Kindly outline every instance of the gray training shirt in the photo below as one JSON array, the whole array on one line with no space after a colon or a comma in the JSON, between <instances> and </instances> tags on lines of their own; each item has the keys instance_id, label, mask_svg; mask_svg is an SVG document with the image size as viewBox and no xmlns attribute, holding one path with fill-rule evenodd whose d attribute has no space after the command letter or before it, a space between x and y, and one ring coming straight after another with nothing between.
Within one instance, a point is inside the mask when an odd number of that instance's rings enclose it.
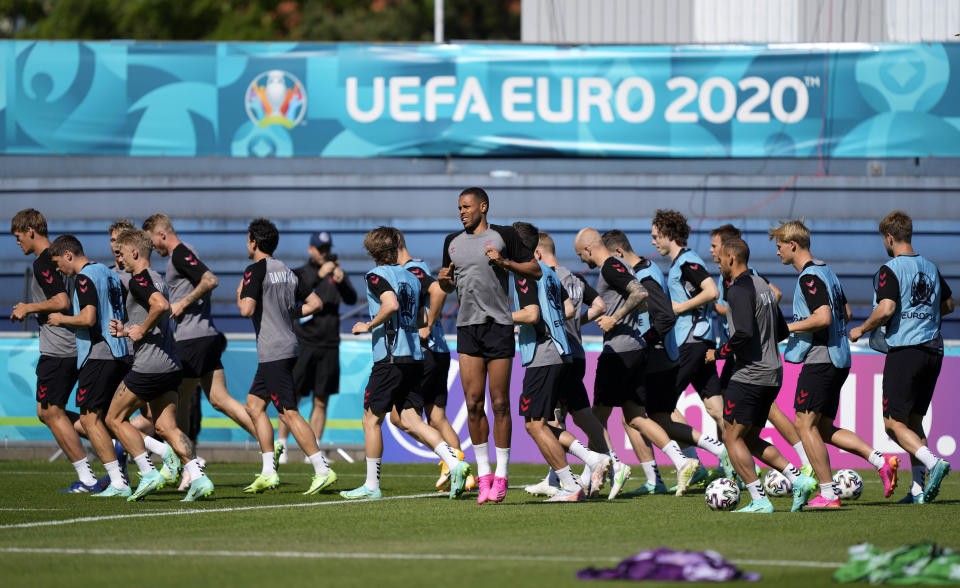
<instances>
[{"instance_id":1,"label":"gray training shirt","mask_svg":"<svg viewBox=\"0 0 960 588\"><path fill-rule=\"evenodd\" d=\"M50 255L49 249L46 249L35 258L33 265L34 280L30 284L31 303L39 303L44 302L60 293L65 293L69 303L73 297L73 279L64 279L63 275L59 272ZM73 357L77 355L75 336L74 332L66 327L47 325L46 314L36 313L39 330L39 350L41 355L60 358ZM67 309L63 314L71 314L73 309Z\"/></svg>"},{"instance_id":2,"label":"gray training shirt","mask_svg":"<svg viewBox=\"0 0 960 588\"><path fill-rule=\"evenodd\" d=\"M134 342L134 361L131 369L136 372L145 374L168 373L181 370L181 365L174 352L172 331L167 311L158 322L140 341ZM150 267L130 278L126 303L127 319L126 326L142 324L149 314L149 299L153 294L158 292L166 298L166 287L160 275Z\"/></svg>"},{"instance_id":3,"label":"gray training shirt","mask_svg":"<svg viewBox=\"0 0 960 588\"><path fill-rule=\"evenodd\" d=\"M498 250L502 257L517 262L526 262L533 259L533 253L525 247L515 229L511 227L490 224L487 230L478 234L471 234L461 231L447 236L444 245L442 266L447 268L452 261L454 265L454 278L460 307L457 319L457 327L492 322L503 325L513 326L510 304L508 276L509 272L492 263L485 253L488 247Z\"/></svg>"},{"instance_id":4,"label":"gray training shirt","mask_svg":"<svg viewBox=\"0 0 960 588\"><path fill-rule=\"evenodd\" d=\"M615 256L609 256L601 266L597 289L598 293L606 305L606 316L612 316L624 305L629 295L627 287L630 282L635 281L635 273L623 259ZM619 353L643 349L646 345L641 336L638 319L640 307L638 307L621 319L611 330L604 333L602 353Z\"/></svg>"},{"instance_id":5,"label":"gray training shirt","mask_svg":"<svg viewBox=\"0 0 960 588\"><path fill-rule=\"evenodd\" d=\"M754 386L781 386L783 373L782 362L777 343L787 336L787 327L771 289L763 278L753 274L748 270L738 276L728 288L726 294L729 306L728 315L728 330L731 338L717 350L717 358L734 362L731 381Z\"/></svg>"},{"instance_id":6,"label":"gray training shirt","mask_svg":"<svg viewBox=\"0 0 960 588\"><path fill-rule=\"evenodd\" d=\"M189 244L181 242L170 253L167 266L166 279L171 303L178 302L188 296L201 281L203 276L209 269L198 257L194 248ZM211 313L211 297L208 293L183 310L182 314L174 319L176 340L180 341L220 335L213 324Z\"/></svg>"},{"instance_id":7,"label":"gray training shirt","mask_svg":"<svg viewBox=\"0 0 960 588\"><path fill-rule=\"evenodd\" d=\"M256 333L258 362L265 363L296 357L298 348L293 326L295 306L312 292L300 282L292 271L282 261L269 257L248 266L244 272L240 298L252 298L258 302L252 319Z\"/></svg>"}]
</instances>

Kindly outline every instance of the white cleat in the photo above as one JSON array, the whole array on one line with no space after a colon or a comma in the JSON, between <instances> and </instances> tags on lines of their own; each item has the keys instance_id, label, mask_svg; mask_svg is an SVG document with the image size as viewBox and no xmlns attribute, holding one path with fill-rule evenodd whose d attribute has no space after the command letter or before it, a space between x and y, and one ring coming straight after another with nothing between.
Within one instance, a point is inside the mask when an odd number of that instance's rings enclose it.
<instances>
[{"instance_id":1,"label":"white cleat","mask_svg":"<svg viewBox=\"0 0 960 588\"><path fill-rule=\"evenodd\" d=\"M677 483L676 496L683 496L686 491L689 487L692 479L697 470L700 466L700 462L698 460L690 458L686 458L681 466L677 471Z\"/></svg>"},{"instance_id":2,"label":"white cleat","mask_svg":"<svg viewBox=\"0 0 960 588\"><path fill-rule=\"evenodd\" d=\"M611 484L608 499L612 500L617 496L630 476L632 471L630 466L620 461L615 461L610 468L610 482Z\"/></svg>"},{"instance_id":3,"label":"white cleat","mask_svg":"<svg viewBox=\"0 0 960 588\"><path fill-rule=\"evenodd\" d=\"M527 486L523 489L528 493L532 495L546 496L551 497L556 495L560 490L558 487L550 485L546 479L545 479L536 484Z\"/></svg>"},{"instance_id":4,"label":"white cleat","mask_svg":"<svg viewBox=\"0 0 960 588\"><path fill-rule=\"evenodd\" d=\"M565 502L583 502L585 499L584 491L579 487L572 491L562 489L558 489L556 494L544 501L548 503Z\"/></svg>"},{"instance_id":5,"label":"white cleat","mask_svg":"<svg viewBox=\"0 0 960 588\"><path fill-rule=\"evenodd\" d=\"M609 456L603 455L601 460L591 471L590 485L586 490L588 497L592 498L597 497L605 482L612 464L612 460Z\"/></svg>"}]
</instances>

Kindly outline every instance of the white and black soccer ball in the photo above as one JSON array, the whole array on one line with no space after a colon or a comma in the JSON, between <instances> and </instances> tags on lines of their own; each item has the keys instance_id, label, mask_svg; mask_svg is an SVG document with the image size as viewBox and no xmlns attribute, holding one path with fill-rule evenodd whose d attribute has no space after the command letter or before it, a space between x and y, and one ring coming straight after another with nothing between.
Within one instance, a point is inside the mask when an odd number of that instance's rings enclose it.
<instances>
[{"instance_id":1,"label":"white and black soccer ball","mask_svg":"<svg viewBox=\"0 0 960 588\"><path fill-rule=\"evenodd\" d=\"M845 499L856 500L861 496L863 488L863 481L860 475L856 471L848 469L844 469L836 472L833 476L833 480L837 487L841 499Z\"/></svg>"},{"instance_id":2,"label":"white and black soccer ball","mask_svg":"<svg viewBox=\"0 0 960 588\"><path fill-rule=\"evenodd\" d=\"M763 484L765 490L768 495L776 497L782 497L792 493L792 485L788 479L780 472L772 468L765 477Z\"/></svg>"},{"instance_id":3,"label":"white and black soccer ball","mask_svg":"<svg viewBox=\"0 0 960 588\"><path fill-rule=\"evenodd\" d=\"M710 483L707 488L705 494L705 500L707 504L712 510L719 511L727 511L736 508L740 502L740 491L737 485L733 480L726 478L718 478Z\"/></svg>"}]
</instances>

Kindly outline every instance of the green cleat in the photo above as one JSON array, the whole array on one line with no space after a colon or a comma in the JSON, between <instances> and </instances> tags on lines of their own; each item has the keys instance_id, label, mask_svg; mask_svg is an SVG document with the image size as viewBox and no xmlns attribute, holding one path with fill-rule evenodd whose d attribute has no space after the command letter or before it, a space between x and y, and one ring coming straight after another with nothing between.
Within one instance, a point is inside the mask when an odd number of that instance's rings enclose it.
<instances>
[{"instance_id":1,"label":"green cleat","mask_svg":"<svg viewBox=\"0 0 960 588\"><path fill-rule=\"evenodd\" d=\"M763 498L751 501L748 505L735 511L737 513L751 513L768 514L774 512L774 508L768 497L763 497Z\"/></svg>"},{"instance_id":2,"label":"green cleat","mask_svg":"<svg viewBox=\"0 0 960 588\"><path fill-rule=\"evenodd\" d=\"M155 469L141 475L141 479L137 489L131 495L127 497L127 501L139 501L149 494L163 487L164 483L164 477Z\"/></svg>"},{"instance_id":3,"label":"green cleat","mask_svg":"<svg viewBox=\"0 0 960 588\"><path fill-rule=\"evenodd\" d=\"M630 497L660 494L667 494L668 490L664 483L661 482L655 485L649 482L640 487L624 494L625 497Z\"/></svg>"},{"instance_id":4,"label":"green cleat","mask_svg":"<svg viewBox=\"0 0 960 588\"><path fill-rule=\"evenodd\" d=\"M372 490L367 489L365 484L355 489L347 491L342 491L339 493L342 498L353 500L377 500L382 499L382 494L380 489Z\"/></svg>"},{"instance_id":5,"label":"green cleat","mask_svg":"<svg viewBox=\"0 0 960 588\"><path fill-rule=\"evenodd\" d=\"M162 458L163 464L159 473L164 479L164 485L169 484L176 485L181 476L181 463L179 458L169 445Z\"/></svg>"},{"instance_id":6,"label":"green cleat","mask_svg":"<svg viewBox=\"0 0 960 588\"><path fill-rule=\"evenodd\" d=\"M131 497L132 491L128 484L124 489L118 489L111 484L109 484L106 489L101 492L90 495L93 497Z\"/></svg>"},{"instance_id":7,"label":"green cleat","mask_svg":"<svg viewBox=\"0 0 960 588\"><path fill-rule=\"evenodd\" d=\"M337 474L332 469L328 469L327 474L315 474L313 477L312 482L307 491L302 494L306 495L314 495L334 484L338 478Z\"/></svg>"},{"instance_id":8,"label":"green cleat","mask_svg":"<svg viewBox=\"0 0 960 588\"><path fill-rule=\"evenodd\" d=\"M688 488L698 487L702 487L710 480L710 473L704 466L700 465L694 472L689 483ZM676 484L669 489L669 492L675 493L678 486Z\"/></svg>"},{"instance_id":9,"label":"green cleat","mask_svg":"<svg viewBox=\"0 0 960 588\"><path fill-rule=\"evenodd\" d=\"M684 495L690 486L694 476L701 466L698 460L690 458L685 458L680 468L677 469L677 484L675 492L676 497Z\"/></svg>"},{"instance_id":10,"label":"green cleat","mask_svg":"<svg viewBox=\"0 0 960 588\"><path fill-rule=\"evenodd\" d=\"M934 467L930 469L928 476L928 480L923 493L924 502L929 503L933 501L939 493L940 487L943 480L949 473L951 468L950 463L941 458L937 462Z\"/></svg>"},{"instance_id":11,"label":"green cleat","mask_svg":"<svg viewBox=\"0 0 960 588\"><path fill-rule=\"evenodd\" d=\"M204 475L199 478L192 481L186 496L181 502L190 502L195 501L209 497L214 491L214 485L206 475Z\"/></svg>"},{"instance_id":12,"label":"green cleat","mask_svg":"<svg viewBox=\"0 0 960 588\"><path fill-rule=\"evenodd\" d=\"M801 474L803 474L814 480L814 483L819 484L818 480L814 472L812 465L807 465L801 466L800 470Z\"/></svg>"},{"instance_id":13,"label":"green cleat","mask_svg":"<svg viewBox=\"0 0 960 588\"><path fill-rule=\"evenodd\" d=\"M280 460L285 451L285 444L281 441L278 440L274 442L273 459L274 470L277 471L279 466L281 462Z\"/></svg>"},{"instance_id":14,"label":"green cleat","mask_svg":"<svg viewBox=\"0 0 960 588\"><path fill-rule=\"evenodd\" d=\"M463 494L465 487L467 478L470 474L471 470L470 465L464 461L460 461L454 469L450 470L450 486L449 499L455 499Z\"/></svg>"},{"instance_id":15,"label":"green cleat","mask_svg":"<svg viewBox=\"0 0 960 588\"><path fill-rule=\"evenodd\" d=\"M811 493L819 486L813 477L802 473L794 482L792 491L793 495L793 503L791 508L791 512L801 511L804 505L809 501Z\"/></svg>"},{"instance_id":16,"label":"green cleat","mask_svg":"<svg viewBox=\"0 0 960 588\"><path fill-rule=\"evenodd\" d=\"M267 490L273 490L279 488L279 477L276 472L268 476L261 474L257 475L254 481L243 490L244 493L261 493Z\"/></svg>"},{"instance_id":17,"label":"green cleat","mask_svg":"<svg viewBox=\"0 0 960 588\"><path fill-rule=\"evenodd\" d=\"M725 477L732 479L736 476L736 471L729 459L728 453L725 447L724 448L719 459L719 468L723 471Z\"/></svg>"}]
</instances>

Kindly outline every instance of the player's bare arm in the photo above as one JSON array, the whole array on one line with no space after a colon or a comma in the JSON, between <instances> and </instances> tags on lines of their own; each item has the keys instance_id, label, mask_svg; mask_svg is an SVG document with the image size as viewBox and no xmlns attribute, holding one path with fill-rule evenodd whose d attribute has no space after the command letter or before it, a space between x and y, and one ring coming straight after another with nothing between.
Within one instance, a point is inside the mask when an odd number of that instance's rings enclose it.
<instances>
[{"instance_id":1,"label":"player's bare arm","mask_svg":"<svg viewBox=\"0 0 960 588\"><path fill-rule=\"evenodd\" d=\"M712 277L706 277L700 284L701 292L687 301L679 302L673 302L673 311L678 314L691 310L712 302L716 300L719 292L715 282Z\"/></svg>"},{"instance_id":2,"label":"player's bare arm","mask_svg":"<svg viewBox=\"0 0 960 588\"><path fill-rule=\"evenodd\" d=\"M393 291L387 291L380 295L381 306L376 315L368 322L357 322L352 329L353 334L369 333L375 328L388 320L393 314L399 310L399 303Z\"/></svg>"},{"instance_id":3,"label":"player's bare arm","mask_svg":"<svg viewBox=\"0 0 960 588\"><path fill-rule=\"evenodd\" d=\"M215 289L219 284L218 279L214 273L208 270L202 276L200 281L190 293L182 299L170 304L170 315L175 318L181 315L185 309Z\"/></svg>"},{"instance_id":4,"label":"player's bare arm","mask_svg":"<svg viewBox=\"0 0 960 588\"><path fill-rule=\"evenodd\" d=\"M606 332L613 328L616 323L635 310L642 310L642 306L648 297L648 291L635 279L627 284L628 295L624 303L613 315L607 316L602 316L595 322Z\"/></svg>"},{"instance_id":5,"label":"player's bare arm","mask_svg":"<svg viewBox=\"0 0 960 588\"><path fill-rule=\"evenodd\" d=\"M295 318L299 318L305 316L309 316L321 310L323 306L322 300L315 292L311 292L307 297L303 304L297 310Z\"/></svg>"},{"instance_id":6,"label":"player's bare arm","mask_svg":"<svg viewBox=\"0 0 960 588\"><path fill-rule=\"evenodd\" d=\"M863 324L850 330L850 342L855 342L865 333L873 330L885 324L894 313L896 309L896 303L890 299L883 299L878 304L871 314Z\"/></svg>"},{"instance_id":7,"label":"player's bare arm","mask_svg":"<svg viewBox=\"0 0 960 588\"><path fill-rule=\"evenodd\" d=\"M30 313L44 314L67 311L70 307L70 302L65 292L61 292L42 302L32 303L21 302L15 305L10 317L11 321L23 321Z\"/></svg>"},{"instance_id":8,"label":"player's bare arm","mask_svg":"<svg viewBox=\"0 0 960 588\"><path fill-rule=\"evenodd\" d=\"M47 322L52 326L61 326L77 328L90 328L96 324L97 316L97 310L95 306L91 305L86 305L80 312L75 315L65 315L59 312L52 313L47 316Z\"/></svg>"},{"instance_id":9,"label":"player's bare arm","mask_svg":"<svg viewBox=\"0 0 960 588\"><path fill-rule=\"evenodd\" d=\"M810 333L818 331L830 325L832 318L832 314L829 305L820 305L808 318L788 324L788 328L791 333Z\"/></svg>"},{"instance_id":10,"label":"player's bare arm","mask_svg":"<svg viewBox=\"0 0 960 588\"><path fill-rule=\"evenodd\" d=\"M534 324L540 320L540 311L539 306L535 304L530 304L516 311L512 312L512 317L515 324L528 324L526 325Z\"/></svg>"},{"instance_id":11,"label":"player's bare arm","mask_svg":"<svg viewBox=\"0 0 960 588\"><path fill-rule=\"evenodd\" d=\"M454 291L456 287L456 284L454 274L454 264L450 262L449 266L443 267L438 271L437 282L445 293L450 293Z\"/></svg>"}]
</instances>

